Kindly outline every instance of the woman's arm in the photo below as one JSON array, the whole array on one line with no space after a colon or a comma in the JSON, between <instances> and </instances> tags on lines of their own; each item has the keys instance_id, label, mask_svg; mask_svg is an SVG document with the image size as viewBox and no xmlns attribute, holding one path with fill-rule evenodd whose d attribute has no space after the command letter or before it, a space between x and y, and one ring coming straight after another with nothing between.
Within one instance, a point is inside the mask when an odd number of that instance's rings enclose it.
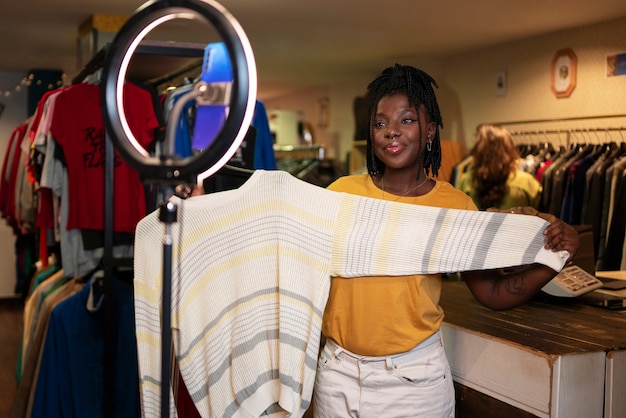
<instances>
[{"instance_id":1,"label":"woman's arm","mask_svg":"<svg viewBox=\"0 0 626 418\"><path fill-rule=\"evenodd\" d=\"M500 270L490 270L466 272L462 273L463 278L475 298L484 305L495 310L504 310L513 308L526 302L532 297L558 273L554 270L541 264L532 264L514 269ZM574 228L553 215L539 212L528 207L510 209L502 212L518 213L541 217L551 223L544 231L545 248L554 251L567 250L570 255L569 262L579 249L579 237L577 232Z\"/></svg>"}]
</instances>

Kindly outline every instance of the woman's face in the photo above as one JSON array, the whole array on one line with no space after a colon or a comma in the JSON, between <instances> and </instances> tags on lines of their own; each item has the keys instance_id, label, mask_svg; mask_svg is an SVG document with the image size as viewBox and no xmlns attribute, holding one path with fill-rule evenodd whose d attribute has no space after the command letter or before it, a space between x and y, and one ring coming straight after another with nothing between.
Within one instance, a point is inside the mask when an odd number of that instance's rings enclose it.
<instances>
[{"instance_id":1,"label":"woman's face","mask_svg":"<svg viewBox=\"0 0 626 418\"><path fill-rule=\"evenodd\" d=\"M419 111L409 104L407 96L402 93L396 93L381 98L377 105L376 112L373 122L374 153L385 165L389 169L422 168L417 166L420 156L424 151L426 142L431 141L435 132L435 122L428 123L423 109Z\"/></svg>"}]
</instances>

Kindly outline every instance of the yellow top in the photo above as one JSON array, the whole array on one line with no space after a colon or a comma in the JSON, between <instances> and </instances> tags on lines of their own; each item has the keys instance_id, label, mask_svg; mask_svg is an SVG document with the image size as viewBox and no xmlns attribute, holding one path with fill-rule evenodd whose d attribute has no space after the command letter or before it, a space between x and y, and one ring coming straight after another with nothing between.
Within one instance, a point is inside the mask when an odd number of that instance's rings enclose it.
<instances>
[{"instance_id":1,"label":"yellow top","mask_svg":"<svg viewBox=\"0 0 626 418\"><path fill-rule=\"evenodd\" d=\"M532 174L519 169L509 174L507 182L508 191L498 209L507 209L519 206L530 206L537 208L541 199L542 187ZM467 171L460 176L457 183L457 188L470 196L477 203L478 197L473 187L472 182L474 174L474 170L470 167Z\"/></svg>"},{"instance_id":2,"label":"yellow top","mask_svg":"<svg viewBox=\"0 0 626 418\"><path fill-rule=\"evenodd\" d=\"M436 274L388 277L333 278L323 321L322 331L325 336L332 339L349 351L366 356L381 356L406 352L413 348L438 330L443 319L443 312L439 304L441 289L441 276ZM476 206L469 197L446 182L438 181L433 189L425 195L416 197L400 197L385 193L383 199L419 205L469 210L476 210ZM327 189L368 197L383 198L383 193L372 181L368 173L340 178L330 185ZM422 239L417 235L415 240Z\"/></svg>"}]
</instances>

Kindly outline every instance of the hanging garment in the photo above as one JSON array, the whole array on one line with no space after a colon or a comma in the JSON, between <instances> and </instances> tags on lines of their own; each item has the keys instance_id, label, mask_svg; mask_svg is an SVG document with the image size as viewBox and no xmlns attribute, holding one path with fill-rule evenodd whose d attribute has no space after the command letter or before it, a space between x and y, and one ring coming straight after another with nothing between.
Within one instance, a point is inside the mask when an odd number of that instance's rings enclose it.
<instances>
[{"instance_id":1,"label":"hanging garment","mask_svg":"<svg viewBox=\"0 0 626 418\"><path fill-rule=\"evenodd\" d=\"M104 227L104 196L105 130L102 115L99 86L81 83L66 89L56 98L54 113L50 122L50 133L58 145L58 150L62 151L67 168L70 189L67 229L86 229L102 231ZM143 186L136 172L117 155L114 162L115 182L113 203L115 216L113 225L114 231L132 233L137 223L146 213L146 205ZM159 126L153 107L152 98L148 92L130 83L126 83L124 89L124 98L127 121L137 140L146 149L154 138L155 131Z\"/></svg>"},{"instance_id":2,"label":"hanging garment","mask_svg":"<svg viewBox=\"0 0 626 418\"><path fill-rule=\"evenodd\" d=\"M606 244L602 262L602 270L620 270L622 262L622 250L625 242L626 220L626 201L624 173L626 170L626 158L622 158L615 165L613 169L613 177L611 181L611 189L609 207L609 215L607 221Z\"/></svg>"},{"instance_id":3,"label":"hanging garment","mask_svg":"<svg viewBox=\"0 0 626 418\"><path fill-rule=\"evenodd\" d=\"M549 209L557 204L560 210L561 198L554 198L557 202L553 202L553 185L555 182L554 177L554 173L556 173L560 167L564 165L576 154L577 150L573 148L559 154L558 157L553 158L551 164L542 171L541 178L542 190L541 201L538 209L543 212L553 213Z\"/></svg>"},{"instance_id":4,"label":"hanging garment","mask_svg":"<svg viewBox=\"0 0 626 418\"><path fill-rule=\"evenodd\" d=\"M24 123L15 129L12 134L10 141L10 147L7 152L3 169L3 177L0 189L2 196L0 196L2 207L0 208L2 212L2 216L13 229L14 234L19 234L19 226L15 209L15 191L18 174L18 170L23 161L22 149L21 145L27 138L28 124Z\"/></svg>"},{"instance_id":5,"label":"hanging garment","mask_svg":"<svg viewBox=\"0 0 626 418\"><path fill-rule=\"evenodd\" d=\"M604 153L600 155L597 161L587 172L587 183L585 191L585 200L587 204L583 206L583 214L582 223L592 226L593 233L594 251L597 262L604 250L606 237L606 218L608 214L609 197L606 191L607 172L626 150L625 143L620 145L615 144L613 145L609 144ZM596 270L600 270L600 264L599 263Z\"/></svg>"},{"instance_id":6,"label":"hanging garment","mask_svg":"<svg viewBox=\"0 0 626 418\"><path fill-rule=\"evenodd\" d=\"M28 412L31 410L36 388L42 352L50 314L57 305L68 297L79 291L83 286L78 277L70 280L61 280L56 287L51 288L46 294L40 305L39 310L32 334L28 350L24 352L23 363L23 367L10 415L11 418L20 418L32 415Z\"/></svg>"},{"instance_id":7,"label":"hanging garment","mask_svg":"<svg viewBox=\"0 0 626 418\"><path fill-rule=\"evenodd\" d=\"M254 161L254 169L261 169L268 170L277 168L276 160L273 148L273 137L270 128L266 109L264 103L257 99L253 117L251 124L256 130L255 150Z\"/></svg>"},{"instance_id":8,"label":"hanging garment","mask_svg":"<svg viewBox=\"0 0 626 418\"><path fill-rule=\"evenodd\" d=\"M626 161L626 157L622 156L613 161L606 169L604 173L605 178L604 183L604 188L601 202L602 206L602 210L600 222L600 235L598 243L598 251L596 254L596 270L608 270L605 266L605 256L607 249L606 247L610 230L614 210L616 181L618 173L615 172L616 168L620 166L621 162Z\"/></svg>"},{"instance_id":9,"label":"hanging garment","mask_svg":"<svg viewBox=\"0 0 626 418\"><path fill-rule=\"evenodd\" d=\"M8 216L8 211L9 205L8 201L10 194L15 192L9 191L9 188L13 185L10 183L11 179L11 171L13 170L14 162L14 155L16 151L17 144L21 143L21 141L26 132L27 125L24 123L12 130L4 156L2 170L0 180L0 215L7 220Z\"/></svg>"},{"instance_id":10,"label":"hanging garment","mask_svg":"<svg viewBox=\"0 0 626 418\"><path fill-rule=\"evenodd\" d=\"M574 148L573 152L568 159L553 170L552 175L552 184L550 194L550 204L548 210L548 212L560 218L561 218L561 210L565 193L565 187L570 167L576 162L591 152L591 147L581 145Z\"/></svg>"},{"instance_id":11,"label":"hanging garment","mask_svg":"<svg viewBox=\"0 0 626 418\"><path fill-rule=\"evenodd\" d=\"M33 398L32 409L26 416L39 417L91 417L96 418L103 417L104 403L110 402L116 418L134 418L140 416L139 387L137 368L136 342L133 325L133 306L132 287L117 278L111 278L115 302L112 308L116 319L115 336L116 345L109 347L114 350L114 391L109 399L104 399L105 307L107 301L92 279L88 281L80 291L60 302L51 310L41 355L39 372Z\"/></svg>"},{"instance_id":12,"label":"hanging garment","mask_svg":"<svg viewBox=\"0 0 626 418\"><path fill-rule=\"evenodd\" d=\"M285 172L257 170L244 185L237 189L183 200L173 197L171 202L178 206L178 221L172 225L172 338L181 375L201 416L259 416L266 413L300 418L310 405L320 341L321 323L332 276L400 275L465 271L540 263L559 271L570 254L544 249L543 232L548 223L539 217L489 212L455 210L404 204L331 191L303 182ZM135 311L143 416L150 417L160 415L160 321L163 229L156 210L137 224L135 250ZM169 413L175 417L176 411L171 400Z\"/></svg>"},{"instance_id":13,"label":"hanging garment","mask_svg":"<svg viewBox=\"0 0 626 418\"><path fill-rule=\"evenodd\" d=\"M583 199L586 188L586 178L587 170L594 164L597 159L598 155L590 153L573 162L569 168L565 181L565 185L560 214L560 218L567 223L571 225L581 225L583 204L585 203Z\"/></svg>"}]
</instances>

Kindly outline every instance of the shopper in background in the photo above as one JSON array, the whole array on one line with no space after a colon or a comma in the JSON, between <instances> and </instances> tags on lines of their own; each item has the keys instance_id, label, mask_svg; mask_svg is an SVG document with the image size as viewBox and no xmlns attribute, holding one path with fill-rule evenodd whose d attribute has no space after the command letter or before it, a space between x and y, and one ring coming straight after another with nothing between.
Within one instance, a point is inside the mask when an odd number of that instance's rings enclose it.
<instances>
[{"instance_id":1,"label":"shopper in background","mask_svg":"<svg viewBox=\"0 0 626 418\"><path fill-rule=\"evenodd\" d=\"M482 125L478 131L473 148L470 152L471 161L467 169L458 179L456 187L470 196L479 209L484 210L490 208L507 209L520 206L530 206L537 209L541 197L542 187L532 174L522 170L520 166L520 155L510 134L504 127L493 125Z\"/></svg>"},{"instance_id":2,"label":"shopper in background","mask_svg":"<svg viewBox=\"0 0 626 418\"><path fill-rule=\"evenodd\" d=\"M441 276L436 274L392 277L333 278L329 298L324 314L322 331L326 341L318 362L315 390L314 416L318 418L331 417L453 417L455 409L454 387L440 332L443 315L439 302L442 285ZM368 87L370 99L370 132L367 144L367 174L342 177L330 185L328 189L370 197L413 204L469 210L477 209L470 198L447 182L431 179L428 172L437 175L441 160L440 131L442 120L433 87L437 83L428 75L415 67L396 65L384 70ZM526 302L557 273L543 265L529 265L506 273L495 270L463 273L463 278L477 300L492 309L509 309ZM554 251L568 250L572 257L578 249L578 235L572 227L550 215L535 213L552 222L545 230L545 247Z\"/></svg>"}]
</instances>

